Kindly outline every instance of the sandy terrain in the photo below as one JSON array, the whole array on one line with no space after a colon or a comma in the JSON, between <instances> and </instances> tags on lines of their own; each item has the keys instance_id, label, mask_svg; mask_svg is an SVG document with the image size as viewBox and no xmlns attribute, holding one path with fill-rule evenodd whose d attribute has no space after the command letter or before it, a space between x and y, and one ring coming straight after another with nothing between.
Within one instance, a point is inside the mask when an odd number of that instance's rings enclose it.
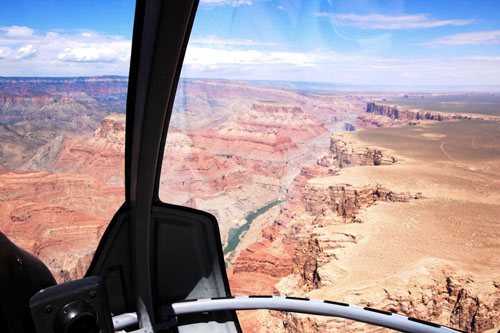
<instances>
[{"instance_id":1,"label":"sandy terrain","mask_svg":"<svg viewBox=\"0 0 500 333\"><path fill-rule=\"evenodd\" d=\"M333 232L348 232L356 235L360 241L339 258L337 265L349 273L335 284L335 290L348 289L352 286L386 278L405 270L405 266L425 258L438 258L454 262L475 273L499 275L500 257L500 185L500 130L497 123L481 122L450 122L403 128L393 128L361 131L351 134L362 144L384 148L403 160L398 164L381 167L362 167L344 168L338 176L313 180L319 182L351 184L355 186L378 183L395 191L421 192L424 198L404 203L382 202L367 209L358 216L363 224L332 225L328 228ZM397 134L398 140L392 140ZM479 139L483 144L478 146Z\"/></svg>"}]
</instances>

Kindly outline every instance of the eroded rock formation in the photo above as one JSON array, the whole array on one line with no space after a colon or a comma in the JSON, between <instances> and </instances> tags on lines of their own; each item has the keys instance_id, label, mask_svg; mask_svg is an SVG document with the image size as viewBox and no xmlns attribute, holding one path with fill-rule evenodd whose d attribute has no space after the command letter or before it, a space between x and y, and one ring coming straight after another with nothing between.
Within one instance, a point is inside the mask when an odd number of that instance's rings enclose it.
<instances>
[{"instance_id":1,"label":"eroded rock formation","mask_svg":"<svg viewBox=\"0 0 500 333\"><path fill-rule=\"evenodd\" d=\"M124 113L125 109L125 103L128 81L127 77L110 76L105 77L55 78L0 78L0 123L5 124L25 123L39 130L66 131L80 132L98 129L101 118L114 112Z\"/></svg>"},{"instance_id":2,"label":"eroded rock formation","mask_svg":"<svg viewBox=\"0 0 500 333\"><path fill-rule=\"evenodd\" d=\"M381 150L376 148L368 147L364 145L360 145L352 141L345 135L341 133L336 133L331 136L330 149L329 153L321 158L318 163L323 166L329 166L334 165L341 168L352 166L389 165L397 161L395 157L388 156L384 156Z\"/></svg>"},{"instance_id":3,"label":"eroded rock formation","mask_svg":"<svg viewBox=\"0 0 500 333\"><path fill-rule=\"evenodd\" d=\"M359 222L356 218L356 214L362 209L370 206L379 201L406 202L412 199L419 198L422 194L400 193L396 193L385 188L381 184L360 186L353 186L349 184L329 184L328 180L335 181L333 176L332 178L313 179L308 182L305 189L303 199L306 206L306 211L316 216L325 216L332 212L344 218L346 222Z\"/></svg>"},{"instance_id":4,"label":"eroded rock formation","mask_svg":"<svg viewBox=\"0 0 500 333\"><path fill-rule=\"evenodd\" d=\"M59 282L68 281L82 276L89 265L96 247L107 225L115 212L124 201L123 174L125 119L124 115L112 115L103 119L100 126L91 138L77 137L69 138L57 137L48 144L42 146L32 158L24 164L24 168L32 171L12 171L4 168L0 175L0 229L17 244L41 258L47 265ZM48 172L33 170L50 170Z\"/></svg>"},{"instance_id":5,"label":"eroded rock formation","mask_svg":"<svg viewBox=\"0 0 500 333\"><path fill-rule=\"evenodd\" d=\"M123 188L110 186L100 182L92 177L83 175L60 174L41 172L11 171L0 174L0 229L18 245L41 258L48 266L58 281L62 282L81 277L86 270L101 236L114 213L124 200Z\"/></svg>"},{"instance_id":6,"label":"eroded rock formation","mask_svg":"<svg viewBox=\"0 0 500 333\"><path fill-rule=\"evenodd\" d=\"M348 303L371 307L443 324L469 332L494 332L500 325L499 311L498 307L500 303L500 286L497 280L486 279L480 275L472 274L450 263L434 259L426 259L414 264L402 277L395 277L387 281L378 283L374 286L356 290L340 297ZM313 330L317 328L324 330L340 330L348 332L354 332L364 328L362 324L334 318L314 317L291 313L287 314L273 314L282 320L282 326L280 331L295 332ZM368 326L370 331L377 328Z\"/></svg>"},{"instance_id":7,"label":"eroded rock formation","mask_svg":"<svg viewBox=\"0 0 500 333\"><path fill-rule=\"evenodd\" d=\"M425 258L405 266L403 270L379 281L362 280L351 286L348 281L350 277L345 257L364 242L378 226L369 226L369 231L363 231L368 210L381 205L411 205L429 200L424 193L395 191L383 183L365 182L365 178L345 177L346 170L389 168L399 167L405 160L390 155L386 150L352 140L355 136L334 134L331 140L330 151L317 160L316 164L304 167L292 183L273 226L275 232L267 234L258 245L252 245L259 258L266 258L266 246L274 249L294 246L289 275L282 269L280 282L275 283L276 277L268 277L269 271L253 268L249 284L277 295L295 296L334 300L391 311L473 332L496 331L500 326L500 314L496 308L500 302L499 275L489 272L483 275L455 263L432 258ZM249 331L262 332L270 329L277 332L334 331L356 332L361 331L384 331L384 329L341 319L311 316L291 313L265 312L241 313L242 327ZM233 268L239 265L240 269L231 273L229 282L241 291L250 292L244 286L243 279L245 271L241 267L251 267L253 253L242 251L242 256L236 259ZM267 257L272 262L279 262L274 257ZM346 183L344 179L352 179L354 183ZM405 226L408 221L400 220Z\"/></svg>"},{"instance_id":8,"label":"eroded rock formation","mask_svg":"<svg viewBox=\"0 0 500 333\"><path fill-rule=\"evenodd\" d=\"M493 116L469 113L454 113L433 111L418 109L409 109L399 106L374 102L368 102L367 105L366 112L370 114L384 116L397 121L401 124L410 124L417 121L424 120L445 121L465 119L478 119L489 120L500 119L496 116Z\"/></svg>"},{"instance_id":9,"label":"eroded rock formation","mask_svg":"<svg viewBox=\"0 0 500 333\"><path fill-rule=\"evenodd\" d=\"M228 271L228 275L231 282L231 290L234 295L270 295L274 293L274 285L282 278L288 275L292 272L292 259L296 243L292 240L284 239L281 232L283 228L277 225L274 225L267 228L262 231L262 240L251 245L242 252L236 261Z\"/></svg>"},{"instance_id":10,"label":"eroded rock formation","mask_svg":"<svg viewBox=\"0 0 500 333\"><path fill-rule=\"evenodd\" d=\"M281 278L300 270L306 284L316 285L320 279L318 271L320 264L316 261L318 252L326 253L330 250L344 246L337 244L355 242L355 235L342 234L331 240L325 237L320 241L317 233L312 237L306 237L317 223L351 223L356 221L356 212L379 201L406 201L413 197L409 193L399 194L386 189L379 185L375 185L356 188L347 184L335 184L333 175L344 166L379 165L387 159L380 150L367 149L355 149L344 141L340 140L338 134L334 134L331 141L330 152L315 165L304 167L292 183L285 202L281 206L281 213L269 230L264 228L262 241L251 245L243 251L234 263L230 276L232 288L241 294L241 290L257 293L261 289L271 293L277 277ZM338 151L347 151L340 161L336 157ZM269 253L279 253L278 258L274 257ZM255 283L249 283L249 275ZM391 157L388 161L395 162ZM276 264L283 268L278 269Z\"/></svg>"},{"instance_id":11,"label":"eroded rock formation","mask_svg":"<svg viewBox=\"0 0 500 333\"><path fill-rule=\"evenodd\" d=\"M298 105L274 102L255 102L248 111L237 113L215 129L200 129L184 132L172 129L167 140L161 180L160 197L167 201L180 204L186 204L196 208L207 210L216 216L220 222L223 241L225 241L229 229L240 225L248 212L258 209L281 196L288 178L303 161L314 161L316 146L322 146L317 141L325 142L326 128L312 116L303 111Z\"/></svg>"}]
</instances>

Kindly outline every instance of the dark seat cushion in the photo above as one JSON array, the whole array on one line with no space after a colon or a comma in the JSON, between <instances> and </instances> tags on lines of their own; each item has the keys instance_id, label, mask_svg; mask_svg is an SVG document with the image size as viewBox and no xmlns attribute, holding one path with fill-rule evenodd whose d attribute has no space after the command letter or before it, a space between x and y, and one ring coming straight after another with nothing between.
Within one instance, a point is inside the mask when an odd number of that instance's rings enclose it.
<instances>
[{"instance_id":1,"label":"dark seat cushion","mask_svg":"<svg viewBox=\"0 0 500 333\"><path fill-rule=\"evenodd\" d=\"M42 289L57 284L49 269L38 258L17 246L7 238L4 234L0 232L0 332L35 332L29 308L29 300L35 293Z\"/></svg>"}]
</instances>

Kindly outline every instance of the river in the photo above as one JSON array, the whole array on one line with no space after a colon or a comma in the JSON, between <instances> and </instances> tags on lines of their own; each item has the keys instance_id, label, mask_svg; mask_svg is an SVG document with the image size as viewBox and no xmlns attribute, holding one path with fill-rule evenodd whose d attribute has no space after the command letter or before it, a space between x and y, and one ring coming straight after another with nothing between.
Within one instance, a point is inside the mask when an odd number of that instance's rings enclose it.
<instances>
[{"instance_id":1,"label":"river","mask_svg":"<svg viewBox=\"0 0 500 333\"><path fill-rule=\"evenodd\" d=\"M271 208L281 203L284 200L276 200L262 207L255 211L251 212L245 217L246 223L241 226L237 228L233 228L229 230L228 237L227 245L223 251L224 255L225 255L235 250L235 249L241 240L241 235L245 232L250 228L251 224L257 217L266 212Z\"/></svg>"}]
</instances>

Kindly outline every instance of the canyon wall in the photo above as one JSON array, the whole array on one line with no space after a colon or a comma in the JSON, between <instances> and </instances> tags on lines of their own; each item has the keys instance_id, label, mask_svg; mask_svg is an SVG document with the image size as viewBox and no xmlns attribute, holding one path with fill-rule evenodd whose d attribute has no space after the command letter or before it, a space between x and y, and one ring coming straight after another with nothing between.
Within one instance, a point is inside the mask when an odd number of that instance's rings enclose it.
<instances>
[{"instance_id":1,"label":"canyon wall","mask_svg":"<svg viewBox=\"0 0 500 333\"><path fill-rule=\"evenodd\" d=\"M70 138L57 137L42 147L23 165L24 171L3 169L0 175L0 229L15 243L37 256L46 263L59 283L82 277L89 265L96 247L107 225L116 211L124 201L124 186L123 172L125 121L124 115L112 115L103 119L100 126L90 138L77 136Z\"/></svg>"},{"instance_id":2,"label":"canyon wall","mask_svg":"<svg viewBox=\"0 0 500 333\"><path fill-rule=\"evenodd\" d=\"M106 77L56 78L0 78L0 165L12 169L20 168L41 171L48 171L32 163L25 168L24 166L44 145L46 151L57 149L62 137L67 138L80 135L91 135L100 125L102 119L110 114L117 113L124 114L128 79L124 77L110 76ZM41 159L40 155L34 159Z\"/></svg>"},{"instance_id":3,"label":"canyon wall","mask_svg":"<svg viewBox=\"0 0 500 333\"><path fill-rule=\"evenodd\" d=\"M54 78L0 78L0 124L11 124L27 122L34 128L47 129L62 131L72 130L78 132L98 129L101 118L114 112L125 113L125 103L128 81L127 77L110 76L108 77Z\"/></svg>"},{"instance_id":4,"label":"canyon wall","mask_svg":"<svg viewBox=\"0 0 500 333\"><path fill-rule=\"evenodd\" d=\"M0 228L13 242L39 257L49 268L58 281L62 282L81 277L85 272L91 260L96 247L106 227L114 213L124 201L124 193L123 188L110 186L98 181L92 177L83 175L20 171L9 171L0 175Z\"/></svg>"},{"instance_id":5,"label":"canyon wall","mask_svg":"<svg viewBox=\"0 0 500 333\"><path fill-rule=\"evenodd\" d=\"M348 95L340 94L318 94L310 92L303 92L263 83L257 84L241 81L202 79L181 79L178 86L171 124L181 130L204 129L213 129L218 127L229 118L237 113L250 111L255 101L274 101L296 105L315 118L329 128L345 117L351 118L353 114L359 115L365 112L367 98L362 94L352 94Z\"/></svg>"},{"instance_id":6,"label":"canyon wall","mask_svg":"<svg viewBox=\"0 0 500 333\"><path fill-rule=\"evenodd\" d=\"M493 120L500 119L499 117L493 116L469 113L454 113L414 109L409 109L399 106L374 102L368 102L367 105L366 112L370 114L385 116L392 119L400 122L406 124L421 120L448 121L452 120L471 119Z\"/></svg>"},{"instance_id":7,"label":"canyon wall","mask_svg":"<svg viewBox=\"0 0 500 333\"><path fill-rule=\"evenodd\" d=\"M332 134L330 150L318 159L316 164L305 166L293 181L277 216L261 234L261 240L242 250L229 270L231 289L237 295L268 294L333 300L395 312L472 332L495 331L500 327L500 314L496 309L500 303L500 277L494 267L485 273L482 269L476 270L460 262L428 257L408 262L403 269L372 280L370 268L365 268L364 256L372 256L358 249L366 247L366 242L374 242L378 230L386 226L373 224L374 218L380 223L390 217L395 222L387 229L399 228L395 235L379 239L378 247L385 248L384 243L400 242L398 251L380 254L397 261L411 254L404 251L411 241L418 242L414 235L425 220L419 211L406 215L394 212L395 217L390 216L393 206L399 212L420 206L427 207L434 200L429 185L404 187L397 180L414 184L421 175L413 175L423 166L379 147L358 140L355 133ZM384 331L384 329L342 319L289 313L260 311L239 313L243 330L257 332L273 331L280 332L329 331L357 332L362 331ZM416 221L405 240L398 240L409 227L410 221ZM386 179L394 178L392 182L382 181L380 177L366 177L370 175L387 174ZM448 220L432 219L430 225L445 223L450 219L446 214ZM350 265L366 276L355 276ZM387 212L379 216L374 211ZM403 176L399 175L402 170L406 170ZM427 198L426 189L432 197Z\"/></svg>"},{"instance_id":8,"label":"canyon wall","mask_svg":"<svg viewBox=\"0 0 500 333\"><path fill-rule=\"evenodd\" d=\"M175 128L171 129L167 138L161 179L160 196L164 201L181 204L208 211L216 216L220 223L222 238L225 243L229 230L245 223L244 218L247 214L260 208L282 196L288 181L287 177L292 177L302 163L313 161L316 157L315 148L325 146L327 130L315 117L307 113L298 105L286 103L260 101L253 104L247 112L237 112L215 129L199 129L188 131L180 131Z\"/></svg>"},{"instance_id":9,"label":"canyon wall","mask_svg":"<svg viewBox=\"0 0 500 333\"><path fill-rule=\"evenodd\" d=\"M305 166L295 178L289 188L285 202L280 205L280 214L272 226L262 231L263 241L250 247L238 257L234 264L231 273L231 284L240 285L239 279L245 279L244 274L257 272L252 265L245 265L252 260L246 258L257 257L266 257L268 249L275 247L281 249L271 251L278 253L291 253L287 248L295 247L300 239L299 235L314 226L324 215L334 220L330 223L352 223L356 218L356 212L373 204L378 200L399 201L406 201L414 197L408 193L400 194L388 190L377 184L357 187L347 184L340 185L334 184L334 179L328 178L338 173L340 169L350 166L379 165L378 161L385 160L395 163L395 159L391 157L385 157L381 150L373 150L369 148L361 149L354 148L344 141L342 134L333 134L331 140L330 151L317 161L315 165ZM296 256L289 256L287 265L282 263L285 258L278 260L269 260L270 263L290 268L288 269L273 269L274 274L285 278L287 272L291 272L292 261ZM348 151L357 153L344 154L342 159L338 159L337 151ZM260 278L264 281L268 278L265 273L261 272ZM252 290L253 294L259 293L259 288ZM239 288L235 288L237 295ZM255 276L253 280L258 280Z\"/></svg>"},{"instance_id":10,"label":"canyon wall","mask_svg":"<svg viewBox=\"0 0 500 333\"><path fill-rule=\"evenodd\" d=\"M460 268L449 262L431 259L426 259L418 262L409 267L403 278L394 278L378 283L374 286L357 289L347 293L336 295L337 299L342 298L343 302L370 307L442 324L469 332L496 332L500 324L498 308L500 300L500 286L498 280L490 280ZM317 316L312 316L290 313L273 313L268 315L268 320L273 321L280 332L331 331L340 330L344 332L375 331L386 332L382 328L342 319ZM314 281L320 281L315 284L309 284L310 288L321 288L321 280L318 276ZM307 276L299 280L307 282ZM281 292L293 292L282 288ZM320 251L319 255L324 258L324 254ZM281 285L286 285L282 280Z\"/></svg>"}]
</instances>

